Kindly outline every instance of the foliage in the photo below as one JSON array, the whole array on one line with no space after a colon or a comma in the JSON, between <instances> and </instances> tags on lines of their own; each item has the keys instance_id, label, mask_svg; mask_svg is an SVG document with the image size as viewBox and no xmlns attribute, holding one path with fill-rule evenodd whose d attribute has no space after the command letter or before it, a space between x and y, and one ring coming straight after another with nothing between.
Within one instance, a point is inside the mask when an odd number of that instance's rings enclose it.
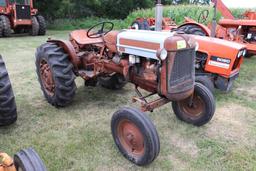
<instances>
[{"instance_id":1,"label":"foliage","mask_svg":"<svg viewBox=\"0 0 256 171\"><path fill-rule=\"evenodd\" d=\"M143 17L145 18L150 17L154 17L155 13L154 8L151 8L147 9L142 9L136 10L132 12L128 15L126 19L122 20L117 19L115 20L107 19L103 17L89 17L77 19L60 19L56 20L52 23L49 26L50 29L63 30L72 30L80 28L88 28L94 24L95 24L102 21L113 21L115 25L115 29L121 29L128 28L135 19L139 17ZM174 19L177 24L181 24L184 20L184 17L188 16L189 17L197 21L199 15L202 10L208 9L210 12L207 23L211 21L213 17L213 8L209 6L200 6L200 7L196 5L181 5L175 6L171 5L173 6L165 6L164 9L164 17L169 17L173 19ZM239 17L246 9L231 9L235 17ZM221 14L219 12L217 19L221 18Z\"/></svg>"},{"instance_id":2,"label":"foliage","mask_svg":"<svg viewBox=\"0 0 256 171\"><path fill-rule=\"evenodd\" d=\"M152 0L96 0L90 1L86 0L52 0L49 5L49 1L45 0L41 0L36 3L36 7L39 8L40 12L49 20L51 20L61 18L84 18L92 16L104 17L113 18L125 18L129 13L135 9L140 8L147 8L152 7L154 3L153 2Z\"/></svg>"}]
</instances>

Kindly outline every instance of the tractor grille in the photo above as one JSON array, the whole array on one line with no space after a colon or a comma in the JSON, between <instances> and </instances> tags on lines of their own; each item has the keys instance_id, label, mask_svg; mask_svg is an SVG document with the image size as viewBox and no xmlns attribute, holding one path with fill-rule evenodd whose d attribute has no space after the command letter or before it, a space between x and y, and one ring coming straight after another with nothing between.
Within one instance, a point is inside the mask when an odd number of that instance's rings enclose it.
<instances>
[{"instance_id":1,"label":"tractor grille","mask_svg":"<svg viewBox=\"0 0 256 171\"><path fill-rule=\"evenodd\" d=\"M16 11L17 19L31 19L31 13L30 6L26 5L16 5Z\"/></svg>"},{"instance_id":2,"label":"tractor grille","mask_svg":"<svg viewBox=\"0 0 256 171\"><path fill-rule=\"evenodd\" d=\"M190 49L186 49L177 51L174 61L172 69L170 72L169 85L169 89L170 93L176 93L183 92L187 90L192 88L194 86L195 76L195 52L194 48Z\"/></svg>"}]
</instances>

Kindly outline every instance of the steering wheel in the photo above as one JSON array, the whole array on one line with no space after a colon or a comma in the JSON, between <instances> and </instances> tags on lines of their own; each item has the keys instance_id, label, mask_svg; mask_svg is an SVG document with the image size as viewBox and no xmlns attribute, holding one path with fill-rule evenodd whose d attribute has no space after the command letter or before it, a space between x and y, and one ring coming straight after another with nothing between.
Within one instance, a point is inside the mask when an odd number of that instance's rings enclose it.
<instances>
[{"instance_id":1,"label":"steering wheel","mask_svg":"<svg viewBox=\"0 0 256 171\"><path fill-rule=\"evenodd\" d=\"M87 37L90 38L98 38L103 36L107 34L111 31L112 31L114 27L114 23L112 22L103 22L99 23L91 27L87 32ZM109 27L108 27L105 29L106 26L111 26ZM95 31L93 30L97 30L98 31ZM97 29L98 27L98 30Z\"/></svg>"},{"instance_id":2,"label":"steering wheel","mask_svg":"<svg viewBox=\"0 0 256 171\"><path fill-rule=\"evenodd\" d=\"M201 11L201 12L198 19L198 23L205 23L207 20L209 16L209 10L205 10Z\"/></svg>"}]
</instances>

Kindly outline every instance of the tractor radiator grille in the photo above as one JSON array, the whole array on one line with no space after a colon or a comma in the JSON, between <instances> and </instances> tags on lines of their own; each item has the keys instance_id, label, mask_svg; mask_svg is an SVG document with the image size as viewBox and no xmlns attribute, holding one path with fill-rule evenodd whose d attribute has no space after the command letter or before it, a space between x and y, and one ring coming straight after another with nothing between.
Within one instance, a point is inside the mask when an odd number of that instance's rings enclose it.
<instances>
[{"instance_id":1,"label":"tractor radiator grille","mask_svg":"<svg viewBox=\"0 0 256 171\"><path fill-rule=\"evenodd\" d=\"M169 92L172 93L177 93L185 91L189 89L193 88L195 79L195 51L192 47L192 49L186 49L177 51L177 52L174 58L174 62L172 67L171 70L169 80Z\"/></svg>"},{"instance_id":2,"label":"tractor radiator grille","mask_svg":"<svg viewBox=\"0 0 256 171\"><path fill-rule=\"evenodd\" d=\"M31 13L30 6L26 5L16 5L16 13L17 19L31 19Z\"/></svg>"}]
</instances>

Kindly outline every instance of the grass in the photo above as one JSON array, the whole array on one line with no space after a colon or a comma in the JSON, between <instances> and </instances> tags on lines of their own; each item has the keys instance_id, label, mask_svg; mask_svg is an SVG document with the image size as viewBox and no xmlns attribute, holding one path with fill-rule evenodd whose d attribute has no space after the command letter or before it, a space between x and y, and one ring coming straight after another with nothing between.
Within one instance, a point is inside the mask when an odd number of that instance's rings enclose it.
<instances>
[{"instance_id":1,"label":"grass","mask_svg":"<svg viewBox=\"0 0 256 171\"><path fill-rule=\"evenodd\" d=\"M23 148L34 147L44 161L49 171L66 170L78 171L83 170L256 170L256 100L256 81L255 72L256 58L246 59L242 67L240 77L235 83L233 92L226 94L216 91L217 110L213 120L208 124L200 128L189 125L177 120L172 111L170 104L158 109L153 113L149 113L157 128L160 137L161 145L160 155L155 162L145 168L135 166L122 157L115 146L110 132L110 122L112 114L118 109L124 106L131 106L130 99L134 94L133 87L130 83L122 90L114 92L100 87L90 88L83 86L83 82L80 78L76 79L78 88L74 101L69 107L56 109L46 102L40 89L35 71L34 59L35 49L49 37L67 39L68 31L49 31L47 36L41 37L19 37L0 40L0 51L7 65L16 97L18 109L18 120L16 124L0 129L0 151L4 151L12 155Z\"/></svg>"},{"instance_id":2,"label":"grass","mask_svg":"<svg viewBox=\"0 0 256 171\"><path fill-rule=\"evenodd\" d=\"M84 28L88 28L93 25L99 22L106 21L112 21L115 25L115 29L121 29L128 28L136 18L141 17L147 18L150 17L154 17L155 15L155 10L156 9L153 8L149 9L139 9L132 12L128 15L126 19L122 20L116 20L118 19L113 20L104 18L92 17L83 18L79 19L58 19L48 25L49 29L60 30L70 30ZM184 16L187 16L197 21L201 11L206 10L206 9L210 11L210 14L206 23L210 22L213 18L213 7L206 6L188 5L180 5L178 6L165 6L164 9L163 13L164 17L169 17L173 19L174 19L177 24L180 24L184 22ZM231 9L232 12L235 17L239 17L247 10L245 9ZM219 12L217 19L221 18L221 14Z\"/></svg>"}]
</instances>

